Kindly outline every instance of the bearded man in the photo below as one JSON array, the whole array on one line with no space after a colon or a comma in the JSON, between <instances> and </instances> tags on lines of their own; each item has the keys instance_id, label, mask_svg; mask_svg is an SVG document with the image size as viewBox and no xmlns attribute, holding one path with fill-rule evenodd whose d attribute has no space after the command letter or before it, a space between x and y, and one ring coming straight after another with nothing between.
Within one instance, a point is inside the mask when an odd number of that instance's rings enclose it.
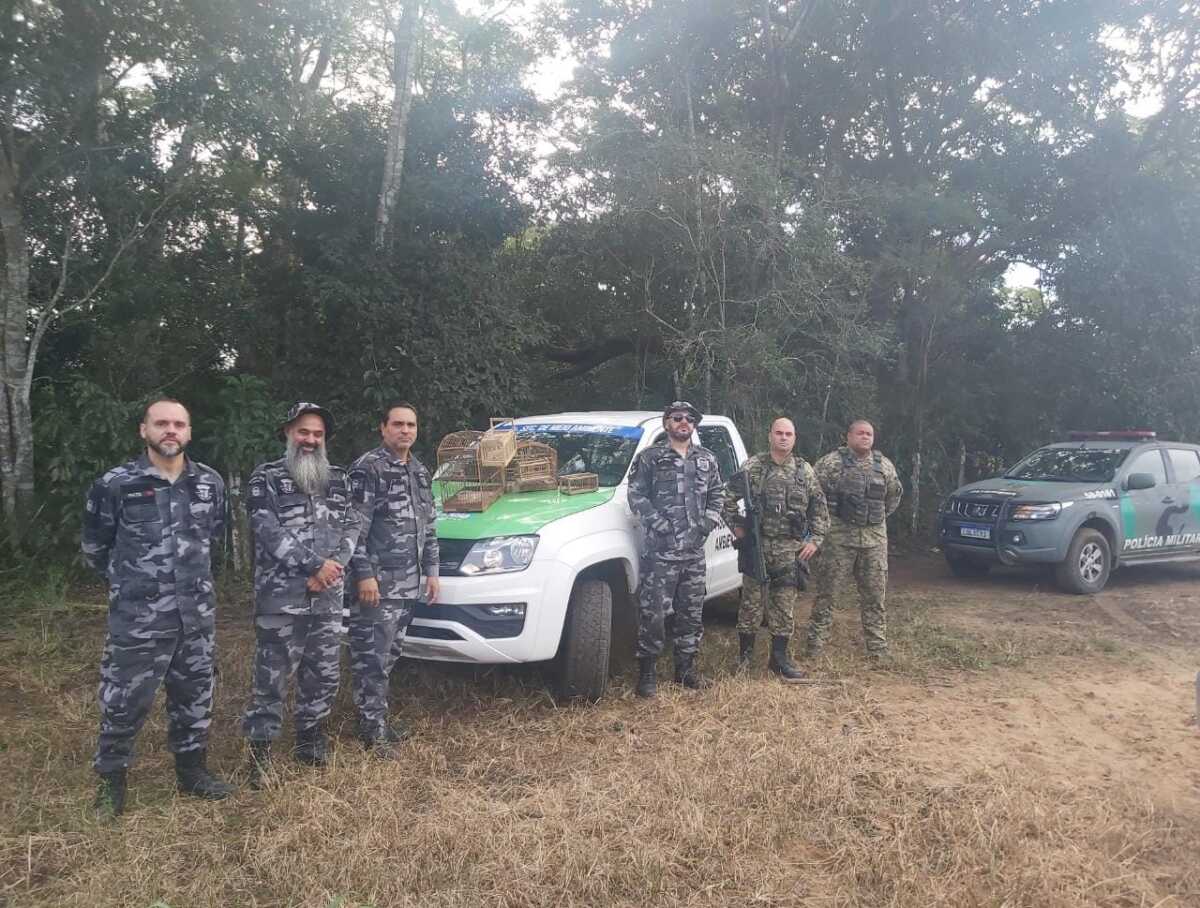
<instances>
[{"instance_id":1,"label":"bearded man","mask_svg":"<svg viewBox=\"0 0 1200 908\"><path fill-rule=\"evenodd\" d=\"M271 744L281 733L284 700L290 679L299 671L295 700L295 760L308 765L323 766L328 760L328 746L323 724L331 711L339 680L339 646L344 572L355 550L362 517L351 502L346 471L328 462L325 445L335 426L331 413L317 404L302 402L294 404L280 428L287 442L286 457L256 467L249 482L248 512L255 543L255 617L256 643L251 702L242 723L251 748L250 782L261 788L270 763Z\"/></svg>"}]
</instances>

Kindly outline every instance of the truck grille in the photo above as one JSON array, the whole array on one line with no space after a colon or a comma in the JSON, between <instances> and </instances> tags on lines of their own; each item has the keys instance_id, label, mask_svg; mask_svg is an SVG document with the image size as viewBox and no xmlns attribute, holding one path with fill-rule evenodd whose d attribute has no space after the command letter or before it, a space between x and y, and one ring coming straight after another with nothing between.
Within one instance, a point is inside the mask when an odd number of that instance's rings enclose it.
<instances>
[{"instance_id":1,"label":"truck grille","mask_svg":"<svg viewBox=\"0 0 1200 908\"><path fill-rule=\"evenodd\" d=\"M982 520L995 521L999 515L1001 507L1001 503L982 501L976 501L968 499L950 498L948 511L956 516L972 520Z\"/></svg>"}]
</instances>

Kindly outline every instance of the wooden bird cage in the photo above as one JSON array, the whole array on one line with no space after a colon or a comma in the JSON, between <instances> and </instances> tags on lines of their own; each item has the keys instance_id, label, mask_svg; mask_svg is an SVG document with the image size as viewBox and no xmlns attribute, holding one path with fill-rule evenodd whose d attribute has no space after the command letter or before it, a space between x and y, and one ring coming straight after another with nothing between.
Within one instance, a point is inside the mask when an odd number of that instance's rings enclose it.
<instances>
[{"instance_id":1,"label":"wooden bird cage","mask_svg":"<svg viewBox=\"0 0 1200 908\"><path fill-rule=\"evenodd\" d=\"M482 465L488 467L505 468L515 456L517 447L517 438L515 420L509 419L491 418L489 428L479 440L479 458Z\"/></svg>"},{"instance_id":2,"label":"wooden bird cage","mask_svg":"<svg viewBox=\"0 0 1200 908\"><path fill-rule=\"evenodd\" d=\"M557 453L553 447L536 441L518 439L515 455L506 468L506 486L509 491L525 492L540 491L553 491L557 489Z\"/></svg>"},{"instance_id":3,"label":"wooden bird cage","mask_svg":"<svg viewBox=\"0 0 1200 908\"><path fill-rule=\"evenodd\" d=\"M595 491L599 488L598 474L592 473L577 473L558 477L558 490L563 494L571 495Z\"/></svg>"},{"instance_id":4,"label":"wooden bird cage","mask_svg":"<svg viewBox=\"0 0 1200 908\"><path fill-rule=\"evenodd\" d=\"M443 512L482 512L502 496L504 489L504 468L484 465L480 456L480 442L484 434L476 431L460 431L445 436L437 448L438 466L436 477L440 485Z\"/></svg>"}]
</instances>

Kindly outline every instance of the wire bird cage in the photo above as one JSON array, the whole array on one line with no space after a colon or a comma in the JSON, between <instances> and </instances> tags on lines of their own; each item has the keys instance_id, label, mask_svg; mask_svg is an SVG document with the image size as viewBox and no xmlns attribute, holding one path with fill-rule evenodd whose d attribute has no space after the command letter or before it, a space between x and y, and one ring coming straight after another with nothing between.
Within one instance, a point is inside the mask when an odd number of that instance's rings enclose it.
<instances>
[{"instance_id":1,"label":"wire bird cage","mask_svg":"<svg viewBox=\"0 0 1200 908\"><path fill-rule=\"evenodd\" d=\"M443 512L482 512L502 496L504 489L504 466L490 466L484 464L480 455L483 433L476 431L462 431L449 434L442 439L437 451L438 467L436 476L440 484Z\"/></svg>"},{"instance_id":2,"label":"wire bird cage","mask_svg":"<svg viewBox=\"0 0 1200 908\"><path fill-rule=\"evenodd\" d=\"M515 455L506 468L506 490L520 492L545 491L554 491L558 488L557 479L557 453L553 447L536 441L518 439Z\"/></svg>"},{"instance_id":3,"label":"wire bird cage","mask_svg":"<svg viewBox=\"0 0 1200 908\"><path fill-rule=\"evenodd\" d=\"M558 486L560 493L570 495L595 491L599 489L598 474L594 473L575 473L562 476L558 478Z\"/></svg>"},{"instance_id":4,"label":"wire bird cage","mask_svg":"<svg viewBox=\"0 0 1200 908\"><path fill-rule=\"evenodd\" d=\"M505 468L515 456L517 447L515 419L490 418L490 428L479 438L479 459L482 466Z\"/></svg>"}]
</instances>

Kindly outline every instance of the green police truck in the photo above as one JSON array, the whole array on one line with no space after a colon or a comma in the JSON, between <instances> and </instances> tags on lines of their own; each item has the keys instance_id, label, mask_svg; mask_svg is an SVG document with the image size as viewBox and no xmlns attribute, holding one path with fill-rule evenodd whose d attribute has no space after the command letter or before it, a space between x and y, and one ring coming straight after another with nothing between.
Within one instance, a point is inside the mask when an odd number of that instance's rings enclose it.
<instances>
[{"instance_id":1,"label":"green police truck","mask_svg":"<svg viewBox=\"0 0 1200 908\"><path fill-rule=\"evenodd\" d=\"M982 576L994 565L1053 565L1059 587L1075 594L1093 594L1104 588L1113 570L1129 565L1200 560L1200 446L1159 440L1152 431L1071 432L1069 441L1040 447L1001 476L958 488L939 508L938 540L950 568L957 576Z\"/></svg>"}]
</instances>

